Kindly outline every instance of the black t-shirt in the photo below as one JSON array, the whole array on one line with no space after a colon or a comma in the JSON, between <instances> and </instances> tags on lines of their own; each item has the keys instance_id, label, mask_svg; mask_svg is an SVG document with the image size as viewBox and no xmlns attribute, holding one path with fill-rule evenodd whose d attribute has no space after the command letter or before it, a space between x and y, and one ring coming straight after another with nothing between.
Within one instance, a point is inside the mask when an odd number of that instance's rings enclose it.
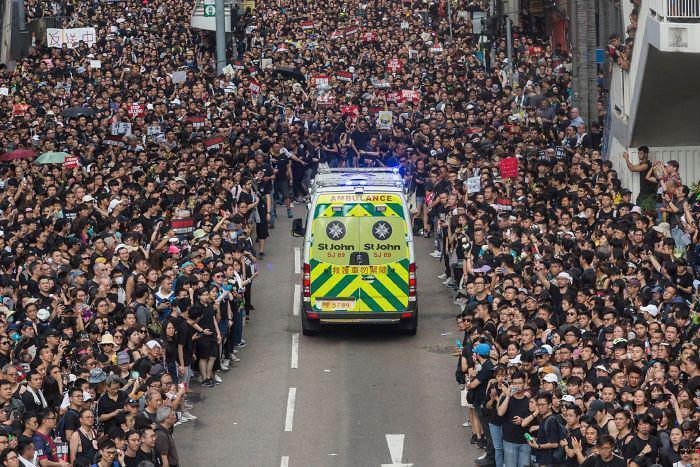
<instances>
[{"instance_id":1,"label":"black t-shirt","mask_svg":"<svg viewBox=\"0 0 700 467\"><path fill-rule=\"evenodd\" d=\"M475 379L480 381L480 385L473 389L476 396L475 403L480 405L486 401L486 391L488 382L493 378L494 374L494 364L490 360L486 360L482 365L481 369L476 373Z\"/></svg>"},{"instance_id":2,"label":"black t-shirt","mask_svg":"<svg viewBox=\"0 0 700 467\"><path fill-rule=\"evenodd\" d=\"M184 365L189 366L192 362L192 354L193 350L192 341L192 337L194 334L194 330L184 318L178 317L173 323L177 331L177 345L183 345L183 355Z\"/></svg>"},{"instance_id":3,"label":"black t-shirt","mask_svg":"<svg viewBox=\"0 0 700 467\"><path fill-rule=\"evenodd\" d=\"M137 456L139 462L146 460L150 461L154 466L159 467L163 465L162 459L156 452L154 447L151 452L147 453L139 449Z\"/></svg>"},{"instance_id":4,"label":"black t-shirt","mask_svg":"<svg viewBox=\"0 0 700 467\"><path fill-rule=\"evenodd\" d=\"M527 443L524 437L526 430L524 427L513 423L513 417L518 416L522 418L526 418L530 414L528 397L523 397L519 399L515 397L511 397L508 404L503 420L502 430L503 434L503 440L511 443L520 444L525 444Z\"/></svg>"},{"instance_id":5,"label":"black t-shirt","mask_svg":"<svg viewBox=\"0 0 700 467\"><path fill-rule=\"evenodd\" d=\"M275 181L287 181L287 168L289 161L288 156L283 152L276 156L274 156L273 163L274 167L278 170L275 176Z\"/></svg>"},{"instance_id":6,"label":"black t-shirt","mask_svg":"<svg viewBox=\"0 0 700 467\"><path fill-rule=\"evenodd\" d=\"M608 461L603 460L600 455L595 455L589 457L583 462L582 467L627 467L627 461L621 457L615 455Z\"/></svg>"},{"instance_id":7,"label":"black t-shirt","mask_svg":"<svg viewBox=\"0 0 700 467\"><path fill-rule=\"evenodd\" d=\"M66 431L76 431L80 426L80 417L79 412L72 408L68 408L67 412L63 416L63 422L62 420L63 428L63 432L57 434L63 438L61 439L67 440Z\"/></svg>"},{"instance_id":8,"label":"black t-shirt","mask_svg":"<svg viewBox=\"0 0 700 467\"><path fill-rule=\"evenodd\" d=\"M112 413L116 410L123 408L128 399L127 395L120 390L117 394L117 401L113 400L105 393L98 399L97 408L98 416ZM113 417L103 422L104 433L108 432L116 424L117 417Z\"/></svg>"},{"instance_id":9,"label":"black t-shirt","mask_svg":"<svg viewBox=\"0 0 700 467\"><path fill-rule=\"evenodd\" d=\"M644 440L635 435L629 443L625 446L624 455L625 458L630 459L640 455L641 452L648 443L651 448L651 452L643 456L646 460L654 461L657 459L660 445L658 438L652 435L650 435L648 440Z\"/></svg>"}]
</instances>

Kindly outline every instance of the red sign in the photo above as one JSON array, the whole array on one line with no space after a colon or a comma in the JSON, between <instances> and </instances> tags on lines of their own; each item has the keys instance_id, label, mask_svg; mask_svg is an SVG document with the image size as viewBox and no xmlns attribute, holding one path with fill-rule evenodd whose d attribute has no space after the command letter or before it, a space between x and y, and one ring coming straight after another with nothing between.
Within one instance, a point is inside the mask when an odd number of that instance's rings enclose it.
<instances>
[{"instance_id":1,"label":"red sign","mask_svg":"<svg viewBox=\"0 0 700 467\"><path fill-rule=\"evenodd\" d=\"M365 42L371 42L376 40L376 33L372 32L366 32L362 34L362 40Z\"/></svg>"},{"instance_id":2,"label":"red sign","mask_svg":"<svg viewBox=\"0 0 700 467\"><path fill-rule=\"evenodd\" d=\"M401 61L397 58L393 58L388 62L387 67L387 69L392 73L396 73L401 70L402 66Z\"/></svg>"},{"instance_id":3,"label":"red sign","mask_svg":"<svg viewBox=\"0 0 700 467\"><path fill-rule=\"evenodd\" d=\"M336 72L336 79L340 81L351 82L353 81L353 73L346 71L340 71Z\"/></svg>"},{"instance_id":4,"label":"red sign","mask_svg":"<svg viewBox=\"0 0 700 467\"><path fill-rule=\"evenodd\" d=\"M508 157L500 160L500 174L501 178L505 179L510 178L516 178L518 174L518 166L516 157Z\"/></svg>"},{"instance_id":5,"label":"red sign","mask_svg":"<svg viewBox=\"0 0 700 467\"><path fill-rule=\"evenodd\" d=\"M71 169L75 168L79 166L79 157L77 156L66 156L64 160L63 167L67 169Z\"/></svg>"},{"instance_id":6,"label":"red sign","mask_svg":"<svg viewBox=\"0 0 700 467\"><path fill-rule=\"evenodd\" d=\"M26 112L28 110L29 106L28 104L14 104L12 110L13 115L18 116L23 116Z\"/></svg>"},{"instance_id":7,"label":"red sign","mask_svg":"<svg viewBox=\"0 0 700 467\"><path fill-rule=\"evenodd\" d=\"M190 117L186 120L191 123L192 123L193 127L196 128L200 128L205 126L206 117Z\"/></svg>"},{"instance_id":8,"label":"red sign","mask_svg":"<svg viewBox=\"0 0 700 467\"><path fill-rule=\"evenodd\" d=\"M414 90L401 90L401 95L404 100L409 100L415 103L416 103L420 102L421 98L420 91Z\"/></svg>"},{"instance_id":9,"label":"red sign","mask_svg":"<svg viewBox=\"0 0 700 467\"><path fill-rule=\"evenodd\" d=\"M330 81L330 76L328 75L316 75L311 78L311 86L320 87L328 86Z\"/></svg>"},{"instance_id":10,"label":"red sign","mask_svg":"<svg viewBox=\"0 0 700 467\"><path fill-rule=\"evenodd\" d=\"M207 149L216 149L220 148L222 144L225 140L224 138L219 136L220 137L215 137L209 138L204 140L204 144Z\"/></svg>"},{"instance_id":11,"label":"red sign","mask_svg":"<svg viewBox=\"0 0 700 467\"><path fill-rule=\"evenodd\" d=\"M131 118L142 117L145 115L145 106L141 105L142 104L135 103L130 106L128 110L128 114Z\"/></svg>"},{"instance_id":12,"label":"red sign","mask_svg":"<svg viewBox=\"0 0 700 467\"><path fill-rule=\"evenodd\" d=\"M356 118L359 114L359 107L356 105L346 105L342 107L341 108L341 113L344 115L349 115L353 118Z\"/></svg>"},{"instance_id":13,"label":"red sign","mask_svg":"<svg viewBox=\"0 0 700 467\"><path fill-rule=\"evenodd\" d=\"M302 30L309 30L314 29L314 25L313 21L302 21L300 24L302 28Z\"/></svg>"},{"instance_id":14,"label":"red sign","mask_svg":"<svg viewBox=\"0 0 700 467\"><path fill-rule=\"evenodd\" d=\"M257 81L251 80L249 84L249 90L254 94L259 94L261 89L261 85Z\"/></svg>"}]
</instances>

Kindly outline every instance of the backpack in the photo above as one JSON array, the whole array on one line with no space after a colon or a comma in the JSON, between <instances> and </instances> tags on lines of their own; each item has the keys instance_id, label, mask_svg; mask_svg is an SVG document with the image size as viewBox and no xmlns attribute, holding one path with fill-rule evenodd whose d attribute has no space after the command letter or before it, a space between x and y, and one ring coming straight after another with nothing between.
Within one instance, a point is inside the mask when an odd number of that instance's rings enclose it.
<instances>
[{"instance_id":1,"label":"backpack","mask_svg":"<svg viewBox=\"0 0 700 467\"><path fill-rule=\"evenodd\" d=\"M552 420L557 424L558 440L559 442L566 439L566 429L559 421L556 415L552 415L546 419L544 425L545 431L547 423L551 423L550 420ZM552 455L553 457L553 462L556 464L563 464L567 463L567 456L563 446L559 445L553 451Z\"/></svg>"},{"instance_id":2,"label":"backpack","mask_svg":"<svg viewBox=\"0 0 700 467\"><path fill-rule=\"evenodd\" d=\"M79 415L77 411L71 408L69 408L63 416L61 416L57 424L56 431L57 435L63 439L64 441L68 442L65 435L65 429L66 419L68 415L72 412Z\"/></svg>"}]
</instances>

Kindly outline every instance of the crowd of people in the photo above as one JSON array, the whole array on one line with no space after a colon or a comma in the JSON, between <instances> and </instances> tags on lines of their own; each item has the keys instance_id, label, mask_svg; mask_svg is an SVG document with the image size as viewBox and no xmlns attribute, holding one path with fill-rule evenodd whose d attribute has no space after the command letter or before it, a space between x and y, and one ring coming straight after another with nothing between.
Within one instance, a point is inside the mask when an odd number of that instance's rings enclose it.
<instances>
[{"instance_id":1,"label":"crowd of people","mask_svg":"<svg viewBox=\"0 0 700 467\"><path fill-rule=\"evenodd\" d=\"M472 13L488 10L488 2L464 1L452 7L451 30L445 1L260 1L240 18L225 74L215 72L213 34L188 27L193 4L184 0L105 1L101 2L27 2L28 18L62 15L64 28L96 28L94 39L50 48L42 38L12 71L0 66L0 146L0 409L0 465L178 466L173 428L192 419L192 390L210 391L245 351L244 328L254 315L250 291L278 212L291 218L293 203L304 199L317 166L398 166L412 193L415 231L436 241L434 257L443 261L445 286L453 287L464 337L456 377L464 383L473 443L483 448L482 465L619 465L620 454L636 465L696 465L700 397L695 306L699 207L672 162L663 166L644 158L628 167L643 176L645 190L634 204L609 163L601 158L599 126L588 128L571 102L570 55L550 46L539 21L522 17L513 26L513 57L509 64L505 37L483 45L472 21ZM61 151L79 159L50 164L34 164L35 155ZM503 160L514 157L516 174L502 177Z\"/></svg>"}]
</instances>

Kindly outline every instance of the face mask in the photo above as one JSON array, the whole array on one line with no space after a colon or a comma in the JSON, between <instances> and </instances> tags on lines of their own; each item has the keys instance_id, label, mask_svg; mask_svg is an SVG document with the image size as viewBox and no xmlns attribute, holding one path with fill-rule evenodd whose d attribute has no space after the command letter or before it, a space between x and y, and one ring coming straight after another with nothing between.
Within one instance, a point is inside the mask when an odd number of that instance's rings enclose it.
<instances>
[{"instance_id":1,"label":"face mask","mask_svg":"<svg viewBox=\"0 0 700 467\"><path fill-rule=\"evenodd\" d=\"M476 364L475 369L478 372L482 370L482 365L480 364Z\"/></svg>"},{"instance_id":2,"label":"face mask","mask_svg":"<svg viewBox=\"0 0 700 467\"><path fill-rule=\"evenodd\" d=\"M93 227L89 227L91 228L88 228L87 232L89 236L92 236L94 231Z\"/></svg>"},{"instance_id":3,"label":"face mask","mask_svg":"<svg viewBox=\"0 0 700 467\"><path fill-rule=\"evenodd\" d=\"M124 281L123 277L116 277L114 280L117 285L122 285Z\"/></svg>"}]
</instances>

